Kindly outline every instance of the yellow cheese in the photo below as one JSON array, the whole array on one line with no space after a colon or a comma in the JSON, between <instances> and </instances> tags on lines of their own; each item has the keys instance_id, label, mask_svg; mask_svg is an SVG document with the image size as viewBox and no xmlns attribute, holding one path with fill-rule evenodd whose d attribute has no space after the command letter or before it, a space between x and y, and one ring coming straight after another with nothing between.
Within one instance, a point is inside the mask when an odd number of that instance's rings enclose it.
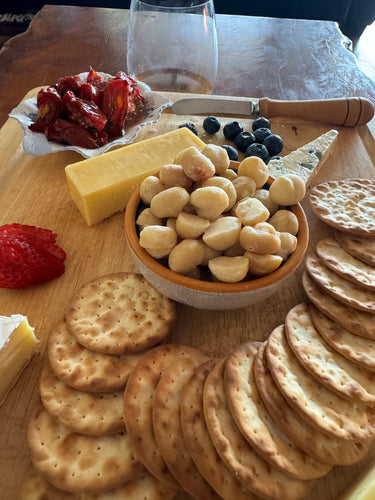
<instances>
[{"instance_id":1,"label":"yellow cheese","mask_svg":"<svg viewBox=\"0 0 375 500\"><path fill-rule=\"evenodd\" d=\"M27 364L38 342L37 338L35 337L33 328L30 326L26 317L21 315L13 315L9 317L0 316L0 406L7 394L13 385L23 369Z\"/></svg>"},{"instance_id":2,"label":"yellow cheese","mask_svg":"<svg viewBox=\"0 0 375 500\"><path fill-rule=\"evenodd\" d=\"M372 463L360 476L357 481L354 482L345 493L341 496L339 500L375 500L375 463Z\"/></svg>"},{"instance_id":3,"label":"yellow cheese","mask_svg":"<svg viewBox=\"0 0 375 500\"><path fill-rule=\"evenodd\" d=\"M88 225L93 225L119 211L124 210L134 189L139 185L144 178L157 172L163 164L172 163L177 153L186 148L193 146L202 149L206 144L187 128L183 127L167 133L129 145L97 157L81 161L67 166L65 170L72 198Z\"/></svg>"}]
</instances>

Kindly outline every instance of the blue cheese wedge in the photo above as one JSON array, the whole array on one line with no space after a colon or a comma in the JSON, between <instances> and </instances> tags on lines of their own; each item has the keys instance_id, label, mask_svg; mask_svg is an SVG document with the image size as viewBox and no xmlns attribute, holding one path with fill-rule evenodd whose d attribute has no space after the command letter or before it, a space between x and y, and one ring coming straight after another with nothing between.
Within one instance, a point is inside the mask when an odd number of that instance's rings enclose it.
<instances>
[{"instance_id":1,"label":"blue cheese wedge","mask_svg":"<svg viewBox=\"0 0 375 500\"><path fill-rule=\"evenodd\" d=\"M27 317L17 314L9 316L0 316L0 405L1 405L9 391L16 381L18 377L29 361L33 352L38 344L38 341L34 334L34 330L28 323Z\"/></svg>"},{"instance_id":2,"label":"blue cheese wedge","mask_svg":"<svg viewBox=\"0 0 375 500\"><path fill-rule=\"evenodd\" d=\"M320 136L311 142L301 147L282 158L271 160L268 165L270 176L274 178L292 174L297 175L304 179L306 186L308 186L330 154L337 139L338 134L337 130L332 129L328 132Z\"/></svg>"}]
</instances>

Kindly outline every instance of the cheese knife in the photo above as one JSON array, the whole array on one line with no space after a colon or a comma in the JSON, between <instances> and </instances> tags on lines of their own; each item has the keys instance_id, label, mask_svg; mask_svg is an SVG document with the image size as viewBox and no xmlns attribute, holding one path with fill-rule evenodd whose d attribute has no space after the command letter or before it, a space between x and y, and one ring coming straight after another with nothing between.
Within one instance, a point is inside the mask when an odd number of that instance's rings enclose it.
<instances>
[{"instance_id":1,"label":"cheese knife","mask_svg":"<svg viewBox=\"0 0 375 500\"><path fill-rule=\"evenodd\" d=\"M172 107L172 111L176 114L193 115L199 114L212 115L227 115L236 116L240 115L251 116L263 116L269 118L276 117L293 118L321 122L332 125L355 127L368 123L374 117L374 106L371 101L363 97L334 98L330 99L286 101L267 98L248 99L224 96L217 97L207 96L205 97L196 97L184 98L175 102Z\"/></svg>"}]
</instances>

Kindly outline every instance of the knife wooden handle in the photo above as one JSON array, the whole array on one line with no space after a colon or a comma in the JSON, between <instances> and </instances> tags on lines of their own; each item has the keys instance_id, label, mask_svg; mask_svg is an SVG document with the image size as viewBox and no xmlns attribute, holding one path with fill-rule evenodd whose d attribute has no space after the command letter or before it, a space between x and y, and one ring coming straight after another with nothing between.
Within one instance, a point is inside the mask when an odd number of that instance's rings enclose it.
<instances>
[{"instance_id":1,"label":"knife wooden handle","mask_svg":"<svg viewBox=\"0 0 375 500\"><path fill-rule=\"evenodd\" d=\"M351 97L347 98L341 98L317 100L284 101L265 98L259 99L259 116L274 117L276 116L301 119L309 121L315 121L322 122L333 125L353 127L363 125L369 122L374 115L374 106L370 100L362 97Z\"/></svg>"}]
</instances>

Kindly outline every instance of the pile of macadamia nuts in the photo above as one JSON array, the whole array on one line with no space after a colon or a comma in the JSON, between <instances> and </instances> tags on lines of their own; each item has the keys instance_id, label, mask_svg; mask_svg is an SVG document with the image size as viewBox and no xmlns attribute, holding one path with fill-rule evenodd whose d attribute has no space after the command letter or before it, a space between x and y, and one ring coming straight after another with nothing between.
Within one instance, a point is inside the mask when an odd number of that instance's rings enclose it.
<instances>
[{"instance_id":1,"label":"pile of macadamia nuts","mask_svg":"<svg viewBox=\"0 0 375 500\"><path fill-rule=\"evenodd\" d=\"M266 188L269 177L268 166L259 157L247 157L239 165L237 171L231 168L227 152L220 146L209 144L200 151L195 147L190 147L180 152L172 164L163 165L158 174L145 178L140 187L140 197L145 207L139 214L136 221L139 231L139 244L155 259L165 259L170 270L201 280L203 266L208 267L211 280L229 283L233 283L266 275L276 270L294 251L297 244L298 220L295 214L287 208L301 201L306 193L305 183L299 176L291 175L278 177Z\"/></svg>"}]
</instances>

